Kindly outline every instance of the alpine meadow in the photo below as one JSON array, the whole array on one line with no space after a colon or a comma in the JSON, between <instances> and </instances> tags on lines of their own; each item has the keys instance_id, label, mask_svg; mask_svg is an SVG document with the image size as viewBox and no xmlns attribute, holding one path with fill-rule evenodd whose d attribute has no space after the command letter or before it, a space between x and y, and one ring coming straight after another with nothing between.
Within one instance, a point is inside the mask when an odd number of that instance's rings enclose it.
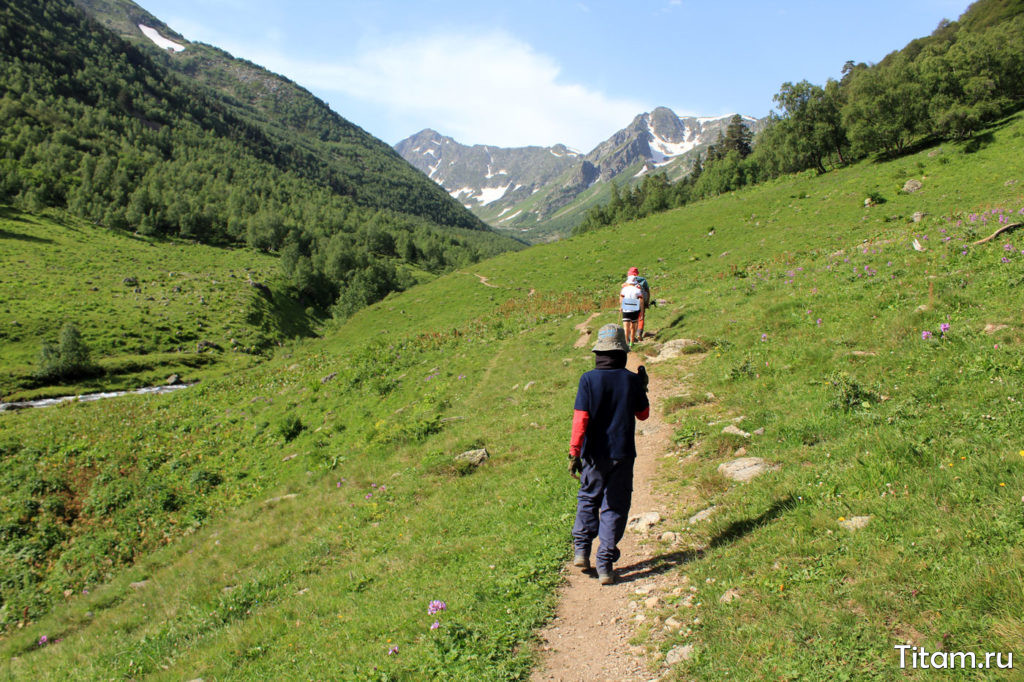
<instances>
[{"instance_id":1,"label":"alpine meadow","mask_svg":"<svg viewBox=\"0 0 1024 682\"><path fill-rule=\"evenodd\" d=\"M285 77L183 36L130 0L14 0L0 7L0 676L12 680L475 680L610 679L560 667L564 651L611 650L630 660L637 680L883 680L909 678L1016 679L1024 653L1024 1L985 0L875 64L849 62L840 78L817 86L792 73L756 130L740 115L724 119L717 140L665 168L632 156L622 181L597 179L557 221L529 229L550 243L528 245L482 220L396 152ZM565 611L577 587L571 539L578 483L565 473L575 392L601 325L620 322L618 287L635 264L650 284L656 304L645 312L646 335L629 353L651 375L651 422L637 425L651 476L637 479L628 543L635 558L586 614L599 635L583 637ZM577 167L537 146L533 189L547 202ZM35 400L169 386L173 391L27 407Z\"/></svg>"}]
</instances>

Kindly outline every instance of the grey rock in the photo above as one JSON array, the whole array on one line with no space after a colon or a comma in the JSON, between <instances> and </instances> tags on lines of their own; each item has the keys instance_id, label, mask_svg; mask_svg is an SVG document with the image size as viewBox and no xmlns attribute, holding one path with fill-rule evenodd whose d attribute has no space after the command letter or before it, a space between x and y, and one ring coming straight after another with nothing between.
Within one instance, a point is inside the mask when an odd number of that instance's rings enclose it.
<instances>
[{"instance_id":1,"label":"grey rock","mask_svg":"<svg viewBox=\"0 0 1024 682\"><path fill-rule=\"evenodd\" d=\"M913 222L918 223L922 221L927 214L921 211L916 211L918 212L913 213L912 218Z\"/></svg>"},{"instance_id":2,"label":"grey rock","mask_svg":"<svg viewBox=\"0 0 1024 682\"><path fill-rule=\"evenodd\" d=\"M688 348L701 348L701 342L690 339L674 339L663 344L660 349L658 356L651 358L648 362L658 362L677 357L685 353Z\"/></svg>"},{"instance_id":3,"label":"grey rock","mask_svg":"<svg viewBox=\"0 0 1024 682\"><path fill-rule=\"evenodd\" d=\"M476 467L484 463L489 457L488 451L484 448L482 448L463 452L455 457L455 461L458 463L465 463Z\"/></svg>"},{"instance_id":4,"label":"grey rock","mask_svg":"<svg viewBox=\"0 0 1024 682\"><path fill-rule=\"evenodd\" d=\"M627 528L637 532L646 532L661 521L661 515L657 512L647 512L635 515L630 517L627 523Z\"/></svg>"},{"instance_id":5,"label":"grey rock","mask_svg":"<svg viewBox=\"0 0 1024 682\"><path fill-rule=\"evenodd\" d=\"M290 493L292 494L287 494L270 498L264 501L264 504L271 504L286 500L294 499L298 497L298 494L294 493Z\"/></svg>"},{"instance_id":6,"label":"grey rock","mask_svg":"<svg viewBox=\"0 0 1024 682\"><path fill-rule=\"evenodd\" d=\"M123 278L122 283L129 287L137 287L139 283L137 278L133 276L130 276Z\"/></svg>"},{"instance_id":7,"label":"grey rock","mask_svg":"<svg viewBox=\"0 0 1024 682\"><path fill-rule=\"evenodd\" d=\"M711 506L695 514L688 519L687 524L691 526L708 519L716 512L716 506Z\"/></svg>"},{"instance_id":8,"label":"grey rock","mask_svg":"<svg viewBox=\"0 0 1024 682\"><path fill-rule=\"evenodd\" d=\"M753 435L757 435L759 436L764 435L765 431L764 427L758 427L760 428L754 430L752 433Z\"/></svg>"},{"instance_id":9,"label":"grey rock","mask_svg":"<svg viewBox=\"0 0 1024 682\"><path fill-rule=\"evenodd\" d=\"M178 385L182 383L181 377L177 374L172 374L165 381L166 385Z\"/></svg>"},{"instance_id":10,"label":"grey rock","mask_svg":"<svg viewBox=\"0 0 1024 682\"><path fill-rule=\"evenodd\" d=\"M990 335L1009 327L1009 325L1003 324L993 323L989 323L984 327L983 332Z\"/></svg>"},{"instance_id":11,"label":"grey rock","mask_svg":"<svg viewBox=\"0 0 1024 682\"><path fill-rule=\"evenodd\" d=\"M744 438L750 438L751 434L747 432L732 424L729 424L722 429L722 433L725 434L735 435Z\"/></svg>"},{"instance_id":12,"label":"grey rock","mask_svg":"<svg viewBox=\"0 0 1024 682\"><path fill-rule=\"evenodd\" d=\"M729 603L735 600L740 599L740 591L735 588L731 588L724 593L718 600L722 603Z\"/></svg>"},{"instance_id":13,"label":"grey rock","mask_svg":"<svg viewBox=\"0 0 1024 682\"><path fill-rule=\"evenodd\" d=\"M130 583L130 587L137 590L146 587L149 583L149 579L138 581Z\"/></svg>"},{"instance_id":14,"label":"grey rock","mask_svg":"<svg viewBox=\"0 0 1024 682\"><path fill-rule=\"evenodd\" d=\"M761 458L755 457L742 457L722 464L718 467L718 471L725 477L738 482L747 482L760 475L766 472L777 470L778 466L770 465Z\"/></svg>"},{"instance_id":15,"label":"grey rock","mask_svg":"<svg viewBox=\"0 0 1024 682\"><path fill-rule=\"evenodd\" d=\"M665 660L668 665L672 665L691 660L694 652L694 644L686 644L686 645L674 647L668 651L665 657Z\"/></svg>"},{"instance_id":16,"label":"grey rock","mask_svg":"<svg viewBox=\"0 0 1024 682\"><path fill-rule=\"evenodd\" d=\"M321 379L321 384L325 384L331 381L335 378L337 377L337 372L332 372Z\"/></svg>"},{"instance_id":17,"label":"grey rock","mask_svg":"<svg viewBox=\"0 0 1024 682\"><path fill-rule=\"evenodd\" d=\"M852 532L863 528L868 525L872 518L869 514L866 516L854 516L839 522L840 526Z\"/></svg>"},{"instance_id":18,"label":"grey rock","mask_svg":"<svg viewBox=\"0 0 1024 682\"><path fill-rule=\"evenodd\" d=\"M919 180L915 179L910 179L906 181L903 187L903 191L907 193L913 193L920 190L923 186Z\"/></svg>"}]
</instances>

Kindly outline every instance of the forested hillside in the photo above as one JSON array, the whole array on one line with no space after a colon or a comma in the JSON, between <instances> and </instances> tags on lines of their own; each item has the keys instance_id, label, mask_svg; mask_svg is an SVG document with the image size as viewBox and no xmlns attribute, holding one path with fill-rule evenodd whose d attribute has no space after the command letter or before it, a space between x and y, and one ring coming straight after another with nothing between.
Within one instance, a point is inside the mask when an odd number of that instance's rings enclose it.
<instances>
[{"instance_id":1,"label":"forested hillside","mask_svg":"<svg viewBox=\"0 0 1024 682\"><path fill-rule=\"evenodd\" d=\"M105 226L134 230L148 235L173 235L215 244L243 244L280 254L284 272L300 297L346 314L416 280L403 261L422 271L439 272L518 245L493 233L381 143L329 111L322 103L290 83L291 96L261 109L180 76L160 62L165 60L125 41L82 13L70 0L18 1L0 8L0 114L5 124L0 133L0 200L30 210L56 206ZM198 69L206 56L196 53L190 68ZM226 55L207 47L225 63Z\"/></svg>"},{"instance_id":2,"label":"forested hillside","mask_svg":"<svg viewBox=\"0 0 1024 682\"><path fill-rule=\"evenodd\" d=\"M930 36L918 39L873 65L848 61L842 68L842 78L818 85L805 81L783 83L773 100L779 111L753 141L736 120L722 140L694 165L691 174L674 184L664 176L649 176L642 185L622 194L614 192L609 203L591 209L576 233L647 215L786 174L811 169L821 173L873 155L899 156L923 141L970 139L981 127L1024 106L1024 4L1021 0L978 0L955 22L943 21ZM988 142L983 135L972 142L976 149Z\"/></svg>"}]
</instances>

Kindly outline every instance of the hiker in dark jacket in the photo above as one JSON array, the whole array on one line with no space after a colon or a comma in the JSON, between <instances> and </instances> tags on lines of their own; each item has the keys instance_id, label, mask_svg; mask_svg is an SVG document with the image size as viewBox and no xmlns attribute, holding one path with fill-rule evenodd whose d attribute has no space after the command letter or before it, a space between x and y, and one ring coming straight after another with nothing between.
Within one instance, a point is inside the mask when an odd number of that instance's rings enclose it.
<instances>
[{"instance_id":1,"label":"hiker in dark jacket","mask_svg":"<svg viewBox=\"0 0 1024 682\"><path fill-rule=\"evenodd\" d=\"M601 584L612 584L614 580L613 566L620 554L617 545L624 533L631 502L634 463L636 456L634 433L635 419L646 420L649 415L649 404L646 393L647 375L642 365L636 374L625 368L628 348L623 328L613 323L601 327L594 349L596 368L582 375L576 396L570 452L569 472L580 479L575 523L572 532L574 544L574 565L586 570L590 568L590 555L594 539L599 537L600 545L596 557L597 571Z\"/></svg>"}]
</instances>

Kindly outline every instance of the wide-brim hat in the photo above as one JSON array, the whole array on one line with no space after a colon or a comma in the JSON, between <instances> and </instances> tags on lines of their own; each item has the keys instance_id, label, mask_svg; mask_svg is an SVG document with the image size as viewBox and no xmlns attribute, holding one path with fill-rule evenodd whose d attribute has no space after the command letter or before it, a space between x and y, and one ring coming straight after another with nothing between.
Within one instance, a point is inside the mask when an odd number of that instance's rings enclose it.
<instances>
[{"instance_id":1,"label":"wide-brim hat","mask_svg":"<svg viewBox=\"0 0 1024 682\"><path fill-rule=\"evenodd\" d=\"M600 328L597 337L597 341L592 350L594 352L603 352L618 351L629 352L629 348L623 327L613 323L609 323Z\"/></svg>"}]
</instances>

